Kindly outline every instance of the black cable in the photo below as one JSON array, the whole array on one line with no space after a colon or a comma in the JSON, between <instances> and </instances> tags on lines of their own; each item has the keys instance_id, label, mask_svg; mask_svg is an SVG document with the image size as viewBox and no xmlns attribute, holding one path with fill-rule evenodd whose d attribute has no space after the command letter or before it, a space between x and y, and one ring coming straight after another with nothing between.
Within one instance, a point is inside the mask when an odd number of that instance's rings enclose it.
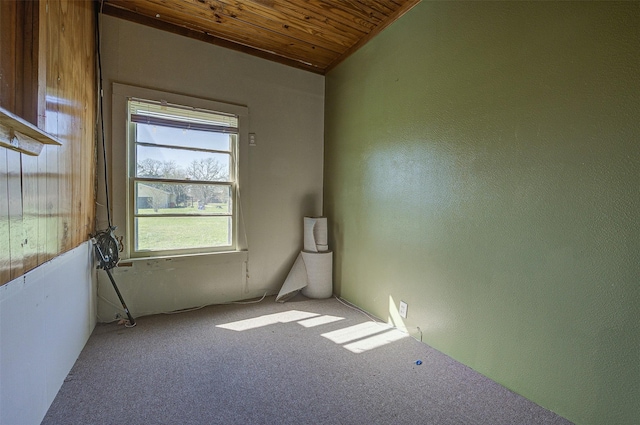
<instances>
[{"instance_id":1,"label":"black cable","mask_svg":"<svg viewBox=\"0 0 640 425\"><path fill-rule=\"evenodd\" d=\"M103 269L107 274L127 316L129 321L127 327L132 327L136 325L135 320L131 314L123 298L111 273L111 269L117 266L119 259L119 245L114 234L115 227L112 225L110 207L109 190L107 166L103 110L103 83L101 57L100 13L102 8L103 0L100 0L100 9L96 8L96 47L98 66L98 75L99 105L98 112L100 123L103 159L107 215L108 221L108 229L96 233L92 240L98 257L99 267Z\"/></svg>"}]
</instances>

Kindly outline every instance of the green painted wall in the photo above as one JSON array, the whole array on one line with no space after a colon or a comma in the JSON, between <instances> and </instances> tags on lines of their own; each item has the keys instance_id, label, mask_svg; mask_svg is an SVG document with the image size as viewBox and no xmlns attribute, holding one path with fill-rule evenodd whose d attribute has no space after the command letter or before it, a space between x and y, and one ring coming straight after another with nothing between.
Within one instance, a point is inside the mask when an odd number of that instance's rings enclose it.
<instances>
[{"instance_id":1,"label":"green painted wall","mask_svg":"<svg viewBox=\"0 0 640 425\"><path fill-rule=\"evenodd\" d=\"M376 315L398 321L393 311L401 299L409 303L409 315L402 325L425 342L543 406L579 424L638 424L640 415L640 3L428 2L424 1L326 76L325 124L325 213L330 219L331 246L336 251L335 286L340 295Z\"/></svg>"}]
</instances>

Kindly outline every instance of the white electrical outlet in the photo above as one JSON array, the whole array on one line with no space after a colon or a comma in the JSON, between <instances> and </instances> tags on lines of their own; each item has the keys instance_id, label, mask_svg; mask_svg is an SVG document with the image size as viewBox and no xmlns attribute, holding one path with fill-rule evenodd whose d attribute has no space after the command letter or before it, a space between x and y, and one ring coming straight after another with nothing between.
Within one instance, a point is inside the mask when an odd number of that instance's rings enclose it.
<instances>
[{"instance_id":1,"label":"white electrical outlet","mask_svg":"<svg viewBox=\"0 0 640 425\"><path fill-rule=\"evenodd\" d=\"M408 306L406 302L402 301L400 301L399 306L399 313L401 317L406 319L407 317L407 312Z\"/></svg>"}]
</instances>

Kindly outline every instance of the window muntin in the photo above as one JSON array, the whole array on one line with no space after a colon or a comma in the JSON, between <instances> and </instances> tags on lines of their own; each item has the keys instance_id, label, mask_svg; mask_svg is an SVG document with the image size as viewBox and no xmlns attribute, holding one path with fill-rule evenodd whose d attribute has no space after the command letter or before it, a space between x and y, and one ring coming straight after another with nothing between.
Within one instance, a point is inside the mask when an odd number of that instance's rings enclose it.
<instances>
[{"instance_id":1,"label":"window muntin","mask_svg":"<svg viewBox=\"0 0 640 425\"><path fill-rule=\"evenodd\" d=\"M235 202L237 187L237 169L238 117L234 115L170 104L131 98L128 102L129 109L129 147L130 151L129 220L131 232L130 252L132 256L143 256L215 251L235 249L234 223L235 219Z\"/></svg>"}]
</instances>

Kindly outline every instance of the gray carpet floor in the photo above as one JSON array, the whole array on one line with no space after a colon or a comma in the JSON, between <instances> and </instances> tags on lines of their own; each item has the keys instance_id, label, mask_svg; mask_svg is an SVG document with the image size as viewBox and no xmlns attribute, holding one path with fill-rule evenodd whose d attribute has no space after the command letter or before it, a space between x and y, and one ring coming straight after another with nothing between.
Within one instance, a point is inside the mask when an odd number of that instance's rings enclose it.
<instances>
[{"instance_id":1,"label":"gray carpet floor","mask_svg":"<svg viewBox=\"0 0 640 425\"><path fill-rule=\"evenodd\" d=\"M299 296L283 304L269 297L256 304L210 306L196 311L139 318L134 329L115 324L98 325L68 376L44 419L42 424L111 424L115 425L170 424L489 424L566 424L570 422L512 392L424 344L382 324L373 322L361 312L340 303L337 299L311 300Z\"/></svg>"}]
</instances>

